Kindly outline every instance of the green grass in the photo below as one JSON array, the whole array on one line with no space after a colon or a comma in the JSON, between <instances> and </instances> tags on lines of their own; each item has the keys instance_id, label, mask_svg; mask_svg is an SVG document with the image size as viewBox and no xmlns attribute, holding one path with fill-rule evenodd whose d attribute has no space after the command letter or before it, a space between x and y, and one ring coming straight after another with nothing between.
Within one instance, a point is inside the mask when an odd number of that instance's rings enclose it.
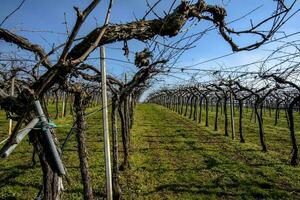
<instances>
[{"instance_id":1,"label":"green grass","mask_svg":"<svg viewBox=\"0 0 300 200\"><path fill-rule=\"evenodd\" d=\"M279 152L283 154L282 161L288 163L290 160L292 147L290 138L290 134L287 123L286 118L285 111L283 110L280 111L280 117L276 126L274 125L275 121L274 117L275 113L275 110L271 110L271 117L268 109L267 111L263 111L263 116L265 136L267 146L269 150L275 151ZM250 109L244 108L243 123L244 138L247 143L251 143L255 144L260 145L259 135L258 130L258 122L254 120L254 116L250 122L252 110ZM214 130L215 112L215 107L209 107L209 130ZM295 127L296 133L296 137L299 138L300 134L300 113L295 111L294 116ZM234 117L235 123L235 127L236 139L239 140L239 123L238 125L239 115L238 108L236 108ZM219 109L219 115L218 122L219 126L218 133L223 134L225 133L224 128L224 115L221 115L221 111ZM231 137L232 130L231 129L230 109L228 105L228 124L229 136ZM203 106L202 113L202 121L201 125L204 126L205 124L205 109ZM189 118L190 108L189 106L187 118L188 116ZM199 107L198 110L199 113Z\"/></svg>"},{"instance_id":2,"label":"green grass","mask_svg":"<svg viewBox=\"0 0 300 200\"><path fill-rule=\"evenodd\" d=\"M33 199L37 194L42 183L41 175L41 171L39 163L32 169L31 165L32 147L26 138L8 158L4 160L0 160L0 199ZM88 117L88 122L87 141L89 157L89 162L93 186L95 194L99 197L103 197L104 188L105 184L104 180L105 176L103 147L103 142L101 120L101 113L97 113ZM63 199L82 199L82 194L83 188L80 181L81 179L79 168L79 162L77 150L77 144L75 135L73 134L66 146L63 155L63 161L66 165L70 184L66 182L64 184L65 190L63 195ZM72 126L72 116L69 115L65 118L59 118L53 121L59 126L56 132L58 139L62 142ZM0 141L7 137L7 129L8 123L3 112L0 115ZM54 105L50 104L49 107L49 111L54 117ZM98 108L89 108L88 111L94 110Z\"/></svg>"},{"instance_id":3,"label":"green grass","mask_svg":"<svg viewBox=\"0 0 300 200\"><path fill-rule=\"evenodd\" d=\"M218 132L213 131L214 112L210 112L210 127L206 127L163 107L151 104L139 104L135 112L135 120L132 132L131 157L131 169L120 174L121 184L125 199L300 199L300 168L289 166L290 152L289 136L283 116L278 126L274 127L272 118L265 119L267 141L270 151L266 153L261 152L258 139L257 124L250 124L249 119L250 112L246 114L244 125L246 143L242 144L224 136L222 117L220 117L220 128ZM23 141L12 155L7 160L0 160L0 199L33 199L38 191L41 183L41 173L39 164L35 168L31 168L31 162L32 148L27 141ZM95 196L102 199L104 194L105 179L103 147L101 123L101 113L88 117L88 124L87 141L92 182ZM64 183L65 191L62 199L82 199L82 186L80 182L79 163L75 139L73 135L64 152L63 160L67 167L70 184ZM72 125L72 116L65 117L54 121L60 126L57 130L58 139L62 140ZM7 120L2 112L0 118L0 141L6 137ZM49 111L53 112L52 104Z\"/></svg>"},{"instance_id":4,"label":"green grass","mask_svg":"<svg viewBox=\"0 0 300 200\"><path fill-rule=\"evenodd\" d=\"M126 174L130 179L129 184L136 188L131 188L126 191L126 199L283 199L300 198L300 167L291 167L285 162L289 159L288 155L284 155L280 152L271 150L267 153L261 152L259 145L248 141L246 144L241 144L223 136L223 131L216 132L192 122L188 119L162 107L154 105L140 105L137 109L136 119L137 119L133 132L133 144L132 155L133 169ZM257 133L248 133L248 137L253 136Z\"/></svg>"}]
</instances>

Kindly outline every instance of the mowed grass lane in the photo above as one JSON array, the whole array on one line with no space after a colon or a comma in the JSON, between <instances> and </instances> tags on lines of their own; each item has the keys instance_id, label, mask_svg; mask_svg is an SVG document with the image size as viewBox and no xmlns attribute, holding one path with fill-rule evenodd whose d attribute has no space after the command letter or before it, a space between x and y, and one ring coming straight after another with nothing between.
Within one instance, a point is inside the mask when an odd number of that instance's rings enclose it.
<instances>
[{"instance_id":1,"label":"mowed grass lane","mask_svg":"<svg viewBox=\"0 0 300 200\"><path fill-rule=\"evenodd\" d=\"M211 131L212 128L201 127L197 124L189 119L158 105L148 104L142 104L137 107L135 118L136 119L132 133L132 155L131 157L132 169L126 173L129 178L125 199L300 199L300 168L290 166L282 160L288 160L288 155L283 155L279 152L271 151L267 153L262 153L259 145L254 143L249 143L241 144L223 136L223 132L217 132Z\"/></svg>"}]
</instances>

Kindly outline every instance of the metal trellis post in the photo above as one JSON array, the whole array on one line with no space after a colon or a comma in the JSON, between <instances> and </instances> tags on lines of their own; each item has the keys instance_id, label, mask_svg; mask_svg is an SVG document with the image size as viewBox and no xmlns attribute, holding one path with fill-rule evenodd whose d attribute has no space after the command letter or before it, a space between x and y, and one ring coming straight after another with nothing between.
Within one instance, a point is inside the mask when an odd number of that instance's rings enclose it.
<instances>
[{"instance_id":1,"label":"metal trellis post","mask_svg":"<svg viewBox=\"0 0 300 200\"><path fill-rule=\"evenodd\" d=\"M108 126L108 116L107 97L107 93L106 76L106 72L105 53L105 47L101 45L100 50L100 58L101 70L101 74L102 80L101 78L102 94L102 98L103 106L102 104L103 110L103 122L104 142L105 157L106 171L106 186L107 200L112 200L112 179L111 168L110 149L109 135Z\"/></svg>"}]
</instances>

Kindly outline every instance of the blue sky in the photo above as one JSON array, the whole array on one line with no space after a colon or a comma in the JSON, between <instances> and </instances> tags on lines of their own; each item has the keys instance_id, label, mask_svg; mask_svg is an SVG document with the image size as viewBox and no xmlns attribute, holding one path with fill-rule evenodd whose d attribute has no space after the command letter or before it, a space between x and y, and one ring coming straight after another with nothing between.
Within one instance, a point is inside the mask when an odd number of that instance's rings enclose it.
<instances>
[{"instance_id":1,"label":"blue sky","mask_svg":"<svg viewBox=\"0 0 300 200\"><path fill-rule=\"evenodd\" d=\"M66 31L64 23L64 13L66 13L67 22L70 31L76 19L76 14L72 6L77 6L82 10L88 5L90 1L84 0L54 0L50 1L42 0L26 0L22 8L4 23L3 27L15 32L27 38L34 43L39 44L48 51L54 45L62 43L66 40ZM254 23L271 14L276 6L275 2L271 0L212 0L206 4L216 4L226 8L228 15L226 19L227 22L238 18L257 7L261 6L256 12L231 25L237 30L249 27L251 18ZM195 43L196 47L185 52L179 59L176 65L178 67L192 65L208 59L220 56L231 52L229 45L222 39L217 31L211 31ZM133 21L142 18L148 9L144 0L115 0L110 23L124 23ZM249 52L241 52L219 60L191 67L195 69L215 69L222 65L227 67L251 62L266 56L269 52L266 50L275 48L281 44L273 42L272 44L263 46L261 49ZM108 2L103 0L91 14L80 31L79 35L85 35L96 27L96 23L102 24ZM131 74L137 70L132 64L107 60L108 68L108 72L120 78L124 72ZM191 74L177 73L172 76L166 76L160 77L163 81L157 82L153 88L156 88L162 85L179 83L190 79ZM0 21L19 5L20 0L0 0ZM107 46L107 57L128 61L121 50L123 43L115 43ZM300 17L298 13L280 29L287 35L299 31L299 23ZM155 10L161 16L169 9L172 1L168 0L163 0ZM189 30L190 34L199 32L212 25L210 23L202 21ZM130 51L135 52L144 49L143 43L136 41L129 41L129 47ZM0 44L0 52L6 52L15 51L15 48L1 41ZM256 40L252 37L237 38L240 44L246 44ZM89 60L90 63L98 66L99 60ZM90 57L98 57L99 53L97 49ZM29 56L21 50L18 54L22 56ZM153 14L148 16L148 20L156 17ZM129 58L129 62L133 62L133 53ZM300 39L298 35L288 40ZM276 37L281 37L284 33L278 33ZM154 4L155 0L149 0L150 4ZM174 41L179 38L172 38L168 41ZM298 1L295 8L300 8ZM42 32L44 31L51 31L56 33ZM38 31L36 32L28 32L27 30ZM158 40L163 41L160 37ZM192 23L190 21L187 26Z\"/></svg>"}]
</instances>

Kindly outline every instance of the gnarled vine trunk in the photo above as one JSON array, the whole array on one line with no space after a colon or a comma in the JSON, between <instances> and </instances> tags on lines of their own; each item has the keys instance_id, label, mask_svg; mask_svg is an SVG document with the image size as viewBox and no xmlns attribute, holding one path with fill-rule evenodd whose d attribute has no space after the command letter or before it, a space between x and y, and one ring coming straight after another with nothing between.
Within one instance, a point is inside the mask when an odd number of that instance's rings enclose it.
<instances>
[{"instance_id":1,"label":"gnarled vine trunk","mask_svg":"<svg viewBox=\"0 0 300 200\"><path fill-rule=\"evenodd\" d=\"M80 167L81 175L84 191L83 195L85 200L93 200L93 194L89 171L87 153L87 149L85 139L86 122L85 115L85 111L87 103L88 103L81 93L75 93L74 106L75 111L76 115L76 119L75 121L76 127L75 131L78 145L78 152L80 163Z\"/></svg>"},{"instance_id":2,"label":"gnarled vine trunk","mask_svg":"<svg viewBox=\"0 0 300 200\"><path fill-rule=\"evenodd\" d=\"M229 136L228 131L228 122L227 107L227 97L224 97L224 107L223 105L224 109L223 107L224 111L224 120L225 118L224 122L225 136Z\"/></svg>"},{"instance_id":3,"label":"gnarled vine trunk","mask_svg":"<svg viewBox=\"0 0 300 200\"><path fill-rule=\"evenodd\" d=\"M294 118L293 113L294 109L294 105L300 100L300 96L297 96L299 97L293 99L293 100L290 104L288 108L289 124L290 133L292 145L292 152L293 154L291 160L291 165L295 166L296 165L298 164L298 149L296 137L295 133Z\"/></svg>"},{"instance_id":4,"label":"gnarled vine trunk","mask_svg":"<svg viewBox=\"0 0 300 200\"><path fill-rule=\"evenodd\" d=\"M263 125L262 112L259 112L258 110L258 106L256 103L254 108L255 112L258 122L259 126L259 130L260 142L262 147L262 151L266 152L267 151L267 147L265 142L265 138Z\"/></svg>"},{"instance_id":5,"label":"gnarled vine trunk","mask_svg":"<svg viewBox=\"0 0 300 200\"><path fill-rule=\"evenodd\" d=\"M219 107L220 99L218 98L216 102L216 105L215 118L214 130L217 131L218 129L218 121Z\"/></svg>"},{"instance_id":6,"label":"gnarled vine trunk","mask_svg":"<svg viewBox=\"0 0 300 200\"><path fill-rule=\"evenodd\" d=\"M243 128L242 124L243 120L243 100L238 100L239 106L239 129L240 141L241 143L245 143L245 140L243 134Z\"/></svg>"},{"instance_id":7,"label":"gnarled vine trunk","mask_svg":"<svg viewBox=\"0 0 300 200\"><path fill-rule=\"evenodd\" d=\"M117 113L119 105L118 104L118 99L115 97L113 97L112 100L111 123L112 129L112 134L113 142L112 140L113 146L113 162L112 177L113 195L113 199L116 200L120 199L121 197L121 189L119 183L119 176L118 157L118 144L117 125Z\"/></svg>"}]
</instances>

